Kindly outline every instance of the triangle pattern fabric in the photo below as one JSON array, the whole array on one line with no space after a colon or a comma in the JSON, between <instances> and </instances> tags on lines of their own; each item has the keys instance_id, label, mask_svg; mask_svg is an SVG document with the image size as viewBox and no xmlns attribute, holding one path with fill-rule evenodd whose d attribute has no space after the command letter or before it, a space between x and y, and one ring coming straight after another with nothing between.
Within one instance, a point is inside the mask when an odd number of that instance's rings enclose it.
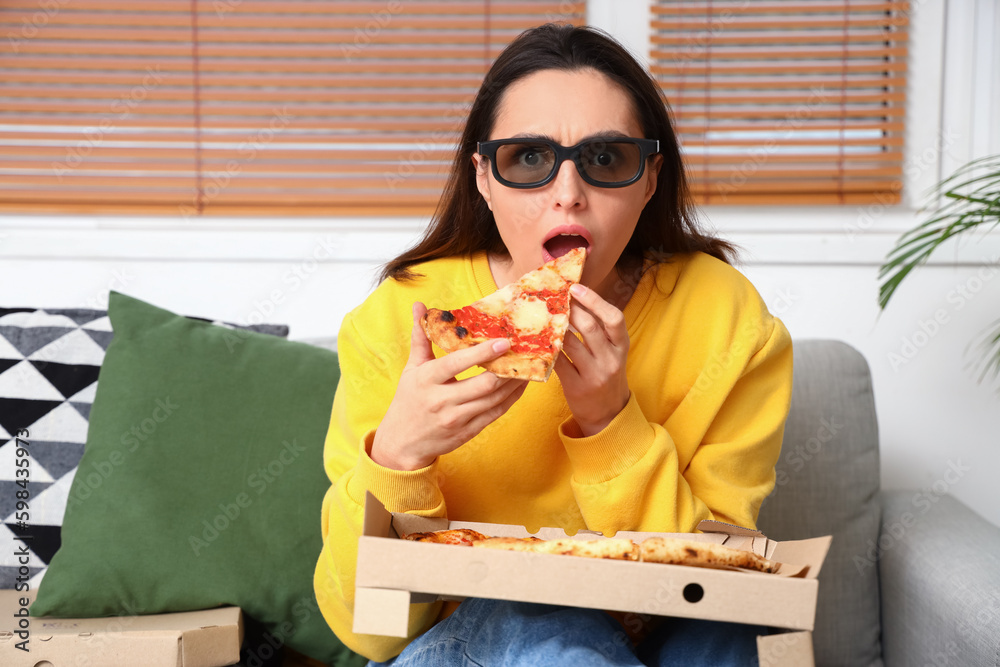
<instances>
[{"instance_id":1,"label":"triangle pattern fabric","mask_svg":"<svg viewBox=\"0 0 1000 667\"><path fill-rule=\"evenodd\" d=\"M57 482L48 484L43 490L39 484L37 489L34 483L30 484L32 496L30 503L30 519L25 523L34 529L43 526L58 526L62 524L74 475L65 475ZM2 518L3 522L7 524L17 524L16 511Z\"/></svg>"},{"instance_id":2,"label":"triangle pattern fabric","mask_svg":"<svg viewBox=\"0 0 1000 667\"><path fill-rule=\"evenodd\" d=\"M15 327L0 325L0 335L7 339L22 355L26 357L56 340L60 337L75 330L70 328L62 327L35 327L28 329L19 329Z\"/></svg>"},{"instance_id":3,"label":"triangle pattern fabric","mask_svg":"<svg viewBox=\"0 0 1000 667\"><path fill-rule=\"evenodd\" d=\"M0 447L0 481L15 482L19 479L24 479L24 475L18 476L17 456L18 442L12 438ZM34 458L33 444L28 444L33 458L29 459L27 477L30 483L40 482L51 483L54 479L40 462ZM7 516L0 512L0 521ZM32 499L36 491L32 490Z\"/></svg>"},{"instance_id":4,"label":"triangle pattern fabric","mask_svg":"<svg viewBox=\"0 0 1000 667\"><path fill-rule=\"evenodd\" d=\"M5 544L11 544L15 548L2 550L9 553L0 554L0 566L14 566L22 564L14 553L22 544L28 547L29 555L27 566L32 567L44 567L48 562L35 552L34 545L36 535L47 531L41 528L36 530L36 526L27 526L23 529L12 523L4 523L0 529L4 533L10 533L10 541L6 541ZM43 551L49 551L46 547Z\"/></svg>"},{"instance_id":5,"label":"triangle pattern fabric","mask_svg":"<svg viewBox=\"0 0 1000 667\"><path fill-rule=\"evenodd\" d=\"M0 357L0 375L1 375L10 368L18 363L21 360L14 358L8 358Z\"/></svg>"},{"instance_id":6,"label":"triangle pattern fabric","mask_svg":"<svg viewBox=\"0 0 1000 667\"><path fill-rule=\"evenodd\" d=\"M0 326L10 326L22 329L29 329L41 327L63 327L76 328L77 324L70 318L65 315L62 310L52 309L22 310L17 309L0 317Z\"/></svg>"},{"instance_id":7,"label":"triangle pattern fabric","mask_svg":"<svg viewBox=\"0 0 1000 667\"><path fill-rule=\"evenodd\" d=\"M24 360L13 366L0 375L0 397L7 398L17 398L61 401L66 397L45 378L31 362Z\"/></svg>"},{"instance_id":8,"label":"triangle pattern fabric","mask_svg":"<svg viewBox=\"0 0 1000 667\"><path fill-rule=\"evenodd\" d=\"M7 432L15 434L22 428L28 428L39 420L45 418L53 409L63 405L62 401L0 397L0 423Z\"/></svg>"},{"instance_id":9,"label":"triangle pattern fabric","mask_svg":"<svg viewBox=\"0 0 1000 667\"><path fill-rule=\"evenodd\" d=\"M89 424L80 414L77 410L67 403L63 402L55 406L47 413L30 427L30 439L36 440L85 443Z\"/></svg>"},{"instance_id":10,"label":"triangle pattern fabric","mask_svg":"<svg viewBox=\"0 0 1000 667\"><path fill-rule=\"evenodd\" d=\"M11 359L18 361L24 358L24 355L18 350L2 335L0 335L0 359Z\"/></svg>"},{"instance_id":11,"label":"triangle pattern fabric","mask_svg":"<svg viewBox=\"0 0 1000 667\"><path fill-rule=\"evenodd\" d=\"M83 419L89 422L89 418L92 405L92 400L88 402L79 402L71 401L70 405L76 409Z\"/></svg>"},{"instance_id":12,"label":"triangle pattern fabric","mask_svg":"<svg viewBox=\"0 0 1000 667\"><path fill-rule=\"evenodd\" d=\"M53 480L58 480L76 468L83 454L85 445L81 443L34 441L30 446L33 463L41 464ZM33 510L36 503L32 503Z\"/></svg>"},{"instance_id":13,"label":"triangle pattern fabric","mask_svg":"<svg viewBox=\"0 0 1000 667\"><path fill-rule=\"evenodd\" d=\"M101 347L101 349L106 351L110 343L113 336L112 332L99 331L86 329L85 332L95 343Z\"/></svg>"},{"instance_id":14,"label":"triangle pattern fabric","mask_svg":"<svg viewBox=\"0 0 1000 667\"><path fill-rule=\"evenodd\" d=\"M96 383L100 369L100 365L69 364L50 362L41 362L31 361L30 363L43 375L48 382L58 390L61 396L68 399L87 387Z\"/></svg>"},{"instance_id":15,"label":"triangle pattern fabric","mask_svg":"<svg viewBox=\"0 0 1000 667\"><path fill-rule=\"evenodd\" d=\"M98 331L111 333L113 330L109 316L105 315L94 319L81 328L86 331Z\"/></svg>"},{"instance_id":16,"label":"triangle pattern fabric","mask_svg":"<svg viewBox=\"0 0 1000 667\"><path fill-rule=\"evenodd\" d=\"M48 312L64 315L72 320L79 326L89 325L94 322L102 319L108 320L106 313L102 310L88 309L58 309L56 310L49 310ZM110 324L107 329L110 330Z\"/></svg>"},{"instance_id":17,"label":"triangle pattern fabric","mask_svg":"<svg viewBox=\"0 0 1000 667\"><path fill-rule=\"evenodd\" d=\"M0 426L0 499L0 543L26 547L30 554L27 577L30 589L36 589L52 556L60 545L60 531L70 488L86 442L90 408L95 394L98 375L112 331L106 311L93 309L0 309L0 358L12 361L0 361ZM20 429L27 429L31 458L29 466L30 515L23 532L17 528L15 506L6 502L19 487L16 483L15 453L17 446L12 436ZM13 588L20 578L24 581L14 549L0 549L0 588ZM14 541L19 532L32 536L22 541Z\"/></svg>"},{"instance_id":18,"label":"triangle pattern fabric","mask_svg":"<svg viewBox=\"0 0 1000 667\"><path fill-rule=\"evenodd\" d=\"M32 360L46 363L57 362L72 364L86 364L100 366L104 358L105 350L86 333L80 330L73 330L62 337L37 350L28 357Z\"/></svg>"},{"instance_id":19,"label":"triangle pattern fabric","mask_svg":"<svg viewBox=\"0 0 1000 667\"><path fill-rule=\"evenodd\" d=\"M55 553L61 545L61 533L59 525L34 525L26 532L24 541L39 562L46 566L50 563ZM15 535L19 532L15 526Z\"/></svg>"},{"instance_id":20,"label":"triangle pattern fabric","mask_svg":"<svg viewBox=\"0 0 1000 667\"><path fill-rule=\"evenodd\" d=\"M17 482L9 481L0 481L0 514L4 519L6 523L13 523L23 518L17 516L16 504L18 500L16 492L23 489ZM31 503L41 492L51 486L52 482L36 482L33 474L31 480L26 487L29 494L29 509L26 515L25 523L29 526L35 525Z\"/></svg>"}]
</instances>

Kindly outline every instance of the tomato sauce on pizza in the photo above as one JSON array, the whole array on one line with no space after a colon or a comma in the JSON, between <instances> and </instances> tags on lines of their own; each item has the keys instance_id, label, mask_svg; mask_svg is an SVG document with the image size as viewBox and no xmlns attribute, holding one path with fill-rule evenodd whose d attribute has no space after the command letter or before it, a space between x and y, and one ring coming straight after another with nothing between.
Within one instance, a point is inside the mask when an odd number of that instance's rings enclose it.
<instances>
[{"instance_id":1,"label":"tomato sauce on pizza","mask_svg":"<svg viewBox=\"0 0 1000 667\"><path fill-rule=\"evenodd\" d=\"M429 309L423 320L423 326L430 340L446 352L467 348L490 339L504 338L510 341L511 349L499 358L482 365L499 376L546 381L561 350L569 322L570 300L569 287L580 280L587 249L580 247L554 259L494 293L472 304L452 310Z\"/></svg>"}]
</instances>

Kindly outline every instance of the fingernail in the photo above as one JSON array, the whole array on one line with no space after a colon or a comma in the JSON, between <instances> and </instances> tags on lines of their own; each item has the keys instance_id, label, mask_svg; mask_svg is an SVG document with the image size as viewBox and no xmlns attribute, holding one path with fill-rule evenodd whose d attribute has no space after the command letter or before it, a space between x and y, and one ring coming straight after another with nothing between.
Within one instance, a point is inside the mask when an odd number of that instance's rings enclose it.
<instances>
[{"instance_id":1,"label":"fingernail","mask_svg":"<svg viewBox=\"0 0 1000 667\"><path fill-rule=\"evenodd\" d=\"M510 347L510 342L506 339L500 339L495 341L492 345L493 352L500 353L507 351Z\"/></svg>"},{"instance_id":2,"label":"fingernail","mask_svg":"<svg viewBox=\"0 0 1000 667\"><path fill-rule=\"evenodd\" d=\"M582 296L586 293L586 288L582 285L578 283L575 283L570 286L570 293L575 296Z\"/></svg>"}]
</instances>

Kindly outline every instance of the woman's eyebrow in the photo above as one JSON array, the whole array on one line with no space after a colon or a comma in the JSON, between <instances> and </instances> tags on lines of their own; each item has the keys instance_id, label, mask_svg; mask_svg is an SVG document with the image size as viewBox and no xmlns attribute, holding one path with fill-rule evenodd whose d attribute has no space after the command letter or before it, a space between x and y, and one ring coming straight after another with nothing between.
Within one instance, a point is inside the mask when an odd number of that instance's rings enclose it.
<instances>
[{"instance_id":1,"label":"woman's eyebrow","mask_svg":"<svg viewBox=\"0 0 1000 667\"><path fill-rule=\"evenodd\" d=\"M586 141L599 140L608 140L630 138L629 135L617 130L611 130L607 131L602 131L585 136L579 143ZM518 133L509 138L513 139L542 140L558 143L554 138L548 135L537 133Z\"/></svg>"}]
</instances>

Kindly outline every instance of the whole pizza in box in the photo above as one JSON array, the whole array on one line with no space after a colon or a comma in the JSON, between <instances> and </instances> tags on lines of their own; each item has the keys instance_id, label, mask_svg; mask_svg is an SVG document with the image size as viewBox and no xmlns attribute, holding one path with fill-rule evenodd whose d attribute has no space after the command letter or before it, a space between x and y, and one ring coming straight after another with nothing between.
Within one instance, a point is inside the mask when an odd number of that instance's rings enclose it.
<instances>
[{"instance_id":1,"label":"whole pizza in box","mask_svg":"<svg viewBox=\"0 0 1000 667\"><path fill-rule=\"evenodd\" d=\"M570 538L546 540L535 537L488 537L477 531L465 528L405 534L401 537L408 540L512 551L565 555L594 558L635 561L727 569L734 568L769 573L778 573L779 564L752 552L709 542L667 537L649 537L637 543L630 538L608 538L584 540Z\"/></svg>"}]
</instances>

